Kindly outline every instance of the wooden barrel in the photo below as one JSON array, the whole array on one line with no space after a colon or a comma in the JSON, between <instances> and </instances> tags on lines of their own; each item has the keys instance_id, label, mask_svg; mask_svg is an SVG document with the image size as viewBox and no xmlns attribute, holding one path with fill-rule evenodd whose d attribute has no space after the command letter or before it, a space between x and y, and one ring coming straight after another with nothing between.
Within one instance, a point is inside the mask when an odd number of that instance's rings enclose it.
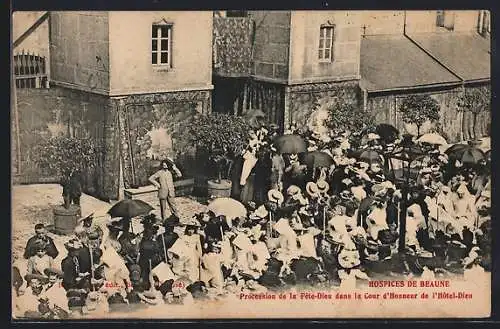
<instances>
[{"instance_id":1,"label":"wooden barrel","mask_svg":"<svg viewBox=\"0 0 500 329\"><path fill-rule=\"evenodd\" d=\"M62 234L71 234L74 230L77 225L77 221L81 216L81 207L74 205L70 205L70 209L67 209L62 206L58 206L53 209L54 219L54 229L55 233Z\"/></svg>"},{"instance_id":2,"label":"wooden barrel","mask_svg":"<svg viewBox=\"0 0 500 329\"><path fill-rule=\"evenodd\" d=\"M215 182L216 181L209 180L208 183L208 196L219 197L229 197L231 196L231 192L232 182L228 180L221 180L220 184Z\"/></svg>"}]
</instances>

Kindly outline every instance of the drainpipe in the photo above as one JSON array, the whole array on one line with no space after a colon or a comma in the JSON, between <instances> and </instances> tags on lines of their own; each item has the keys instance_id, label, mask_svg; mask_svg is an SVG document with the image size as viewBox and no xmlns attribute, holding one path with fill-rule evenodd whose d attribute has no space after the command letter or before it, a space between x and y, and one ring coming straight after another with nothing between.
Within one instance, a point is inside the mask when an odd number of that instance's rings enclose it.
<instances>
[{"instance_id":1,"label":"drainpipe","mask_svg":"<svg viewBox=\"0 0 500 329\"><path fill-rule=\"evenodd\" d=\"M483 35L484 16L484 11L482 10L479 11L479 16L478 31L480 35Z\"/></svg>"}]
</instances>

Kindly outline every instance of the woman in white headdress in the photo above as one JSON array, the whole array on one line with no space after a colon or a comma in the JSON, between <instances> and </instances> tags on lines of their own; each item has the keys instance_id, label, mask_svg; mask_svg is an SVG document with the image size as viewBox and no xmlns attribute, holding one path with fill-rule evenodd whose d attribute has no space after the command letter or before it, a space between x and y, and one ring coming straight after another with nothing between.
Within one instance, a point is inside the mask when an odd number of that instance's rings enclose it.
<instances>
[{"instance_id":1,"label":"woman in white headdress","mask_svg":"<svg viewBox=\"0 0 500 329\"><path fill-rule=\"evenodd\" d=\"M178 239L167 252L168 256L168 259L172 266L172 271L178 278L182 279L186 279L192 281L190 277L190 270L193 266L192 261L192 257L190 257L190 251L185 243L179 239Z\"/></svg>"},{"instance_id":2,"label":"woman in white headdress","mask_svg":"<svg viewBox=\"0 0 500 329\"><path fill-rule=\"evenodd\" d=\"M475 198L471 194L467 188L466 184L463 181L458 187L454 196L453 204L456 218L469 228L473 227L477 218L477 212L475 204Z\"/></svg>"},{"instance_id":3,"label":"woman in white headdress","mask_svg":"<svg viewBox=\"0 0 500 329\"><path fill-rule=\"evenodd\" d=\"M293 258L298 256L297 235L290 225L289 220L282 218L274 225L274 229L279 233L279 247L277 250L277 258L285 263L289 262Z\"/></svg>"},{"instance_id":4,"label":"woman in white headdress","mask_svg":"<svg viewBox=\"0 0 500 329\"><path fill-rule=\"evenodd\" d=\"M221 242L213 242L209 247L209 252L202 256L202 267L200 279L204 282L207 287L211 287L221 291L224 285L224 280L222 270L222 264L221 249L222 245Z\"/></svg>"},{"instance_id":5,"label":"woman in white headdress","mask_svg":"<svg viewBox=\"0 0 500 329\"><path fill-rule=\"evenodd\" d=\"M413 247L418 250L420 247L417 237L417 231L421 228L425 228L425 219L422 213L420 206L418 204L414 204L407 208L406 236L406 245L409 247Z\"/></svg>"},{"instance_id":6,"label":"woman in white headdress","mask_svg":"<svg viewBox=\"0 0 500 329\"><path fill-rule=\"evenodd\" d=\"M258 273L250 269L250 264L252 244L248 236L244 233L239 233L233 241L232 244L233 244L236 256L236 260L232 269L231 275L239 277L241 273L244 273L252 276L256 275L258 278Z\"/></svg>"},{"instance_id":7,"label":"woman in white headdress","mask_svg":"<svg viewBox=\"0 0 500 329\"><path fill-rule=\"evenodd\" d=\"M267 245L263 241L263 237L265 232L261 230L261 225L257 223L251 230L251 234L250 239L252 243L252 246L250 250L251 255L249 267L253 270L261 273L265 271L267 262L270 258L270 254Z\"/></svg>"},{"instance_id":8,"label":"woman in white headdress","mask_svg":"<svg viewBox=\"0 0 500 329\"><path fill-rule=\"evenodd\" d=\"M179 236L179 240L186 245L188 251L189 251L186 255L189 259L189 267L187 268L188 274L189 279L193 282L199 281L200 274L201 258L202 254L201 239L200 235L196 232L200 224L196 220L192 219L186 224L185 234L180 237Z\"/></svg>"}]
</instances>

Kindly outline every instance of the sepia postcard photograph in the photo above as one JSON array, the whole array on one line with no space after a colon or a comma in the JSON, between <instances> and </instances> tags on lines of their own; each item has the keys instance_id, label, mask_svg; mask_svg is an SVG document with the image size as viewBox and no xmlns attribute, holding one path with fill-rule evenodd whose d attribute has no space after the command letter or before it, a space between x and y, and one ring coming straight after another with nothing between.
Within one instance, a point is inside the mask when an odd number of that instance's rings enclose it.
<instances>
[{"instance_id":1,"label":"sepia postcard photograph","mask_svg":"<svg viewBox=\"0 0 500 329\"><path fill-rule=\"evenodd\" d=\"M206 11L13 11L11 45L11 288L13 320L186 319L488 318L491 313L491 69L491 16L488 10L356 10Z\"/></svg>"}]
</instances>

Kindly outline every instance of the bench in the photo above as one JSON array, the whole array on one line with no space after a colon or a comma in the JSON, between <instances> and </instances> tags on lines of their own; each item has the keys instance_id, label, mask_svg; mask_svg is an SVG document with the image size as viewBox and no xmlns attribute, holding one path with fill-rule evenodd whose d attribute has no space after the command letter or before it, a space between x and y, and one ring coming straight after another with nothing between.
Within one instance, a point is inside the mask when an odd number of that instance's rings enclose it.
<instances>
[{"instance_id":1,"label":"bench","mask_svg":"<svg viewBox=\"0 0 500 329\"><path fill-rule=\"evenodd\" d=\"M156 204L158 201L158 189L153 185L150 185L137 188L124 189L124 197L127 199L139 199L145 202L152 204ZM176 197L180 197L189 195L193 192L194 184L194 179L182 179L174 182L174 186Z\"/></svg>"}]
</instances>

